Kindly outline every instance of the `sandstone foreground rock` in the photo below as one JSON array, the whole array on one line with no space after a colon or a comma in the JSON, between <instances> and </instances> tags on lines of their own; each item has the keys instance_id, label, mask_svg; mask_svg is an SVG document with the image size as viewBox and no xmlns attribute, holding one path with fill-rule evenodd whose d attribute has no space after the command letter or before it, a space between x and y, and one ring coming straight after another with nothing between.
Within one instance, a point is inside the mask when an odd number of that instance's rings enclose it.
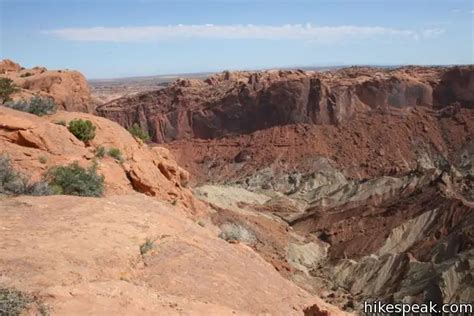
<instances>
[{"instance_id":1,"label":"sandstone foreground rock","mask_svg":"<svg viewBox=\"0 0 474 316\"><path fill-rule=\"evenodd\" d=\"M311 295L277 274L273 267L247 246L240 244L230 244L219 238L210 230L186 218L186 213L171 205L143 195L124 195L99 199L61 196L1 198L0 220L3 233L0 242L0 280L1 284L34 293L52 308L52 315L255 315L259 314L282 315L303 315L303 309L314 304L328 315L346 315ZM144 255L140 254L140 246L147 238L154 241L154 247Z\"/></svg>"},{"instance_id":2,"label":"sandstone foreground rock","mask_svg":"<svg viewBox=\"0 0 474 316\"><path fill-rule=\"evenodd\" d=\"M54 166L69 164L76 161L85 167L91 166L94 162L98 164L98 171L105 176L106 194L119 194L137 191L151 196L155 196L163 200L181 204L192 212L203 212L187 187L188 173L177 165L172 156L167 149L156 147L152 148L136 139L127 131L117 124L106 119L83 113L69 112L59 112L51 116L41 117L0 106L0 154L7 154L10 158L14 167L20 171L27 174L34 180L39 180L47 170ZM87 145L70 133L65 125L73 119L81 119L90 120L96 127L96 137ZM102 158L95 157L95 153L101 146L106 152L112 148L120 150L123 158L122 162L106 155Z\"/></svg>"}]
</instances>

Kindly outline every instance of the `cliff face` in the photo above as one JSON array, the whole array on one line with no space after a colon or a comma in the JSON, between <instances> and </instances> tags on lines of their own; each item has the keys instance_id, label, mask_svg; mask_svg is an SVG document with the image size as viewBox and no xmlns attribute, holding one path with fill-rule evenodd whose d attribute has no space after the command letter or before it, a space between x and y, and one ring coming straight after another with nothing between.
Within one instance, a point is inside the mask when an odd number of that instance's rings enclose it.
<instances>
[{"instance_id":1,"label":"cliff face","mask_svg":"<svg viewBox=\"0 0 474 316\"><path fill-rule=\"evenodd\" d=\"M34 96L38 96L52 98L58 107L63 110L81 112L92 113L94 109L94 105L92 101L89 88L86 79L80 72L67 70L56 70L58 71L48 70L43 67L35 67L30 69L26 69L10 60L2 60L0 63L0 77L4 77L12 79L21 90L12 96L12 100L26 100L30 99Z\"/></svg>"},{"instance_id":2,"label":"cliff face","mask_svg":"<svg viewBox=\"0 0 474 316\"><path fill-rule=\"evenodd\" d=\"M212 139L228 135L245 134L271 127L299 123L306 123L324 125L338 125L360 113L418 106L432 107L449 105L456 100L461 102L462 106L472 106L472 85L473 67L455 68L417 68L413 67L393 70L383 70L360 68L352 68L326 73L295 71L242 72L218 74L204 81L194 80L179 80L167 88L130 97L121 98L98 107L97 111L99 115L112 119L127 127L136 122L150 131L154 141L159 143L191 138Z\"/></svg>"}]
</instances>

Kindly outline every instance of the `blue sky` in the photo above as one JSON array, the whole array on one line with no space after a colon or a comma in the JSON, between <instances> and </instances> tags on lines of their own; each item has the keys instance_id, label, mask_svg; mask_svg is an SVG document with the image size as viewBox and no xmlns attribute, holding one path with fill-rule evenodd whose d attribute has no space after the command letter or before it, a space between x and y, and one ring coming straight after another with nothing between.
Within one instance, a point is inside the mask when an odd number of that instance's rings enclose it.
<instances>
[{"instance_id":1,"label":"blue sky","mask_svg":"<svg viewBox=\"0 0 474 316\"><path fill-rule=\"evenodd\" d=\"M300 0L274 1L216 0L212 1L106 0L1 0L0 58L11 58L27 67L42 65L52 69L66 68L79 70L89 78L105 78L147 75L283 67L367 64L386 65L413 64L473 64L473 34L474 0L342 0L310 1Z\"/></svg>"}]
</instances>

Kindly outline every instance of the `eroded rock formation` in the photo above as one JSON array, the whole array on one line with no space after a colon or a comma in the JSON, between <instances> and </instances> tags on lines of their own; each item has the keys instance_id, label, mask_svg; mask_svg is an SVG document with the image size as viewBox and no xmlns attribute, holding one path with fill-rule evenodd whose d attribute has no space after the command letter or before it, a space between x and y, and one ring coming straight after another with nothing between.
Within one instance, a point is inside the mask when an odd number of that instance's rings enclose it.
<instances>
[{"instance_id":1,"label":"eroded rock formation","mask_svg":"<svg viewBox=\"0 0 474 316\"><path fill-rule=\"evenodd\" d=\"M99 172L105 176L106 194L122 194L137 191L152 196L156 196L163 200L178 201L191 210L196 210L191 193L187 188L188 178L188 173L177 165L174 159L167 149L158 147L151 148L132 137L130 133L117 124L106 119L84 113L66 112L59 112L50 116L40 117L0 106L0 154L7 154L15 168L28 175L33 179L39 179L50 167L67 164L77 161L85 167L91 166L94 160L98 165ZM65 125L73 119L83 119L90 120L96 127L96 136L89 144L85 144L70 133ZM123 163L107 155L101 159L94 157L99 147L103 147L106 152L112 148L119 149L122 155Z\"/></svg>"},{"instance_id":2,"label":"eroded rock formation","mask_svg":"<svg viewBox=\"0 0 474 316\"><path fill-rule=\"evenodd\" d=\"M296 71L239 72L218 74L204 81L196 80L179 80L167 88L118 99L97 107L98 113L127 127L136 122L151 132L154 141L161 143L181 139L211 139L238 134L246 134L271 127L299 123L324 124L339 125L358 114L374 111L386 111L416 106L431 107L435 105L449 106L452 102L457 101L463 106L470 106L472 99L472 67L452 68L413 68L408 67L394 70L362 68L352 68L323 73Z\"/></svg>"},{"instance_id":3,"label":"eroded rock formation","mask_svg":"<svg viewBox=\"0 0 474 316\"><path fill-rule=\"evenodd\" d=\"M98 113L127 126L135 122L149 130L156 142L163 143L175 154L180 164L191 172L191 183L196 184L195 193L214 207L213 222L225 229L230 222L251 237L246 241L283 275L309 291L344 309L359 311L363 300L418 302L429 300L439 303L472 301L472 259L474 220L473 161L474 153L473 66L454 67L407 67L396 69L351 68L322 73L298 71L230 72L215 75L203 81L179 80L167 88L113 101L99 108Z\"/></svg>"},{"instance_id":4,"label":"eroded rock formation","mask_svg":"<svg viewBox=\"0 0 474 316\"><path fill-rule=\"evenodd\" d=\"M29 100L34 96L38 96L48 98L52 98L59 109L70 111L92 113L94 110L94 106L86 79L80 72L68 70L49 70L43 67L35 67L30 69L26 69L10 60L2 60L0 63L0 77L4 77L12 79L21 90L11 96L13 100Z\"/></svg>"}]
</instances>

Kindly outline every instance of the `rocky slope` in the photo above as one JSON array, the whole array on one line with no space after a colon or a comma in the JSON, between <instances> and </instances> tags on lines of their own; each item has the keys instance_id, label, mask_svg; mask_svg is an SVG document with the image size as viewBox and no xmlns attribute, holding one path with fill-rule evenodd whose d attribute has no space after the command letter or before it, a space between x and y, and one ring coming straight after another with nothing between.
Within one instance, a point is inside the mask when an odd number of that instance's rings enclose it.
<instances>
[{"instance_id":1,"label":"rocky slope","mask_svg":"<svg viewBox=\"0 0 474 316\"><path fill-rule=\"evenodd\" d=\"M86 79L80 72L67 70L49 70L43 67L36 67L27 69L8 59L0 61L0 77L4 77L12 79L16 85L21 89L11 97L14 100L29 100L34 96L38 96L52 98L59 109L70 111L85 112L90 113L94 111L94 106Z\"/></svg>"},{"instance_id":2,"label":"rocky slope","mask_svg":"<svg viewBox=\"0 0 474 316\"><path fill-rule=\"evenodd\" d=\"M56 114L41 118L31 114L17 111L4 107L0 107L0 153L8 155L15 169L29 175L32 180L38 180L50 167L67 164L77 161L86 168L96 162L100 173L104 175L106 194L123 194L137 191L152 196L156 196L165 201L178 201L191 210L197 212L191 192L186 188L188 181L188 173L177 165L167 149L157 147L151 148L134 138L125 130L117 124L106 119L83 113L67 112L57 112ZM85 144L70 133L65 125L70 121L77 118L90 120L96 127L96 136L89 144ZM103 147L106 151L113 147L119 149L122 154L122 162L108 156L99 159L95 154L99 147Z\"/></svg>"},{"instance_id":3,"label":"rocky slope","mask_svg":"<svg viewBox=\"0 0 474 316\"><path fill-rule=\"evenodd\" d=\"M105 177L105 198L92 198L67 196L15 197L0 195L0 227L2 234L0 241L0 291L15 289L29 294L36 303L28 306L27 314L41 314L46 311L52 315L119 315L143 314L192 315L207 314L230 315L347 315L345 313L298 286L277 272L272 264L244 243L229 243L218 237L220 229L210 221L215 211L206 203L197 199L188 187L188 173L177 165L172 155L165 148L151 147L134 138L118 124L90 114L73 112L58 112L53 115L39 117L0 106L0 155L8 155L14 168L33 180L39 179L49 168L77 161L82 166L97 165L98 172ZM96 127L96 137L86 144L76 139L64 125L76 118L89 119ZM107 156L98 158L95 154L102 145L105 149L118 148L122 154L121 162ZM3 295L0 310L6 307Z\"/></svg>"},{"instance_id":4,"label":"rocky slope","mask_svg":"<svg viewBox=\"0 0 474 316\"><path fill-rule=\"evenodd\" d=\"M382 299L386 301L405 301L468 302L474 299L473 269L474 193L473 189L474 125L474 66L455 67L407 67L396 69L351 68L322 73L295 71L242 72L217 74L205 80L179 80L167 88L113 101L98 108L98 113L125 126L137 123L149 131L155 142L164 143L191 174L191 182L197 195L211 204L216 211L211 220L223 229L237 229L242 240L254 248L284 276L312 293L320 293L329 301L347 310L360 310L360 302L366 299Z\"/></svg>"},{"instance_id":5,"label":"rocky slope","mask_svg":"<svg viewBox=\"0 0 474 316\"><path fill-rule=\"evenodd\" d=\"M211 226L204 227L185 217L186 213L168 203L140 195L123 195L99 199L61 196L1 198L0 220L3 230L0 246L0 281L2 285L32 293L54 315L204 315L252 315L261 314L284 315L303 315L303 310L315 305L321 311L315 315L344 315L340 311L323 302L280 276L273 268L251 249L243 244L230 244L217 237ZM148 239L153 241L153 245L148 252L140 252L140 246Z\"/></svg>"}]
</instances>

